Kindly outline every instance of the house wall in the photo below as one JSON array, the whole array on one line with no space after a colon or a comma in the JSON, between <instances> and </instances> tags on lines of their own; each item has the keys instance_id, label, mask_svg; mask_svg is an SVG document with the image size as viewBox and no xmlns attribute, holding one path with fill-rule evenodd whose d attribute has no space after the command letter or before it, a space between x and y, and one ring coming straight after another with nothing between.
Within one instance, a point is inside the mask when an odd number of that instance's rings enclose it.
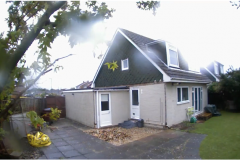
<instances>
[{"instance_id":1,"label":"house wall","mask_svg":"<svg viewBox=\"0 0 240 160\"><path fill-rule=\"evenodd\" d=\"M106 93L110 93L111 101L110 99L111 107L112 125L117 125L122 122L128 120L130 117L130 109L129 105L130 103L129 90L126 90L122 91L110 91ZM103 92L99 91L99 96L101 93L105 93L107 92Z\"/></svg>"},{"instance_id":2,"label":"house wall","mask_svg":"<svg viewBox=\"0 0 240 160\"><path fill-rule=\"evenodd\" d=\"M95 117L94 110L95 107L94 92L92 91L88 92L68 92L64 92L65 97L66 109L66 117L70 119L78 122L83 124L87 126L94 127L94 115ZM72 95L73 94L75 95Z\"/></svg>"},{"instance_id":3,"label":"house wall","mask_svg":"<svg viewBox=\"0 0 240 160\"><path fill-rule=\"evenodd\" d=\"M152 84L131 86L139 89L139 96L140 114L140 118L143 119L145 124L160 125L162 125L161 126L165 124L165 100L164 83L159 83L161 84Z\"/></svg>"},{"instance_id":4,"label":"house wall","mask_svg":"<svg viewBox=\"0 0 240 160\"><path fill-rule=\"evenodd\" d=\"M167 126L171 126L175 124L181 123L182 121L187 120L186 111L186 110L188 107L192 107L192 87L196 86L201 87L202 87L203 91L202 96L203 94L203 102L202 109L206 106L208 102L207 91L207 85L205 84L198 84L186 83L182 83L178 85L172 85L172 83L166 83L166 92L167 104ZM187 103L181 104L177 104L177 87L179 86L187 86L189 87L188 92L189 98L189 102Z\"/></svg>"}]
</instances>

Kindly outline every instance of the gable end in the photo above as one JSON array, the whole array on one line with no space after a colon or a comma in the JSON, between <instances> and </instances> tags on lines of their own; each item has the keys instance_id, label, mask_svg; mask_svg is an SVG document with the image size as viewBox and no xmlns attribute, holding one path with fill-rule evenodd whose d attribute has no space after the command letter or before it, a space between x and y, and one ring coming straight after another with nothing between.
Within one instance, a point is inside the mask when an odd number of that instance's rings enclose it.
<instances>
[{"instance_id":1,"label":"gable end","mask_svg":"<svg viewBox=\"0 0 240 160\"><path fill-rule=\"evenodd\" d=\"M163 81L163 75L145 56L131 43L120 33L118 31L109 50L104 60L96 77L95 82L95 87L109 87L114 86L129 85L149 83L153 83L155 81L153 80L159 81L159 80ZM112 62L116 60L119 67L114 71L110 70L106 65L103 65L108 62ZM125 60L123 59L128 59L129 66L129 70L121 70L121 60Z\"/></svg>"}]
</instances>

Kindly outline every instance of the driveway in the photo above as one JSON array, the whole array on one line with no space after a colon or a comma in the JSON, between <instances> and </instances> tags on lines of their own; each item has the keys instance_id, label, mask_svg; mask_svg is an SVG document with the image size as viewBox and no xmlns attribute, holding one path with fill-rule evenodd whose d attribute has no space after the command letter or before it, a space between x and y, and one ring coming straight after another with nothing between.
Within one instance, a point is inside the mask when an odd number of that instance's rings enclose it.
<instances>
[{"instance_id":1,"label":"driveway","mask_svg":"<svg viewBox=\"0 0 240 160\"><path fill-rule=\"evenodd\" d=\"M51 132L49 130L45 132L50 138L52 142L51 146L39 148L43 153L43 156L38 159L57 159L61 158L78 159L112 159L110 158L119 159L154 159L162 159L179 158L183 159L188 158L194 159L195 158L199 159L199 147L201 142L205 137L205 135L188 133L178 131L170 130L163 130L163 132L156 134L150 136L130 143L119 146L115 146L109 143L87 134L82 131L83 130L88 129L88 127L82 125L74 122L67 119L61 119L52 125L54 126L58 126L58 130Z\"/></svg>"}]
</instances>

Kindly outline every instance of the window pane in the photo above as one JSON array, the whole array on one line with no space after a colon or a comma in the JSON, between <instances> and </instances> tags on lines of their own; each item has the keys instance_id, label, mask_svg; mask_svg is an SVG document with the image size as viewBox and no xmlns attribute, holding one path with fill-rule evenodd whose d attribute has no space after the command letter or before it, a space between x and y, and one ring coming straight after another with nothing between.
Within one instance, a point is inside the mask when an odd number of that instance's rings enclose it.
<instances>
[{"instance_id":1,"label":"window pane","mask_svg":"<svg viewBox=\"0 0 240 160\"><path fill-rule=\"evenodd\" d=\"M201 100L200 96L201 96L200 92L200 88L198 88L199 101L199 112L201 109Z\"/></svg>"},{"instance_id":2,"label":"window pane","mask_svg":"<svg viewBox=\"0 0 240 160\"><path fill-rule=\"evenodd\" d=\"M220 71L222 75L224 73L223 68L222 64L221 66L220 64Z\"/></svg>"},{"instance_id":3,"label":"window pane","mask_svg":"<svg viewBox=\"0 0 240 160\"><path fill-rule=\"evenodd\" d=\"M192 106L194 106L194 92L192 92Z\"/></svg>"},{"instance_id":4,"label":"window pane","mask_svg":"<svg viewBox=\"0 0 240 160\"><path fill-rule=\"evenodd\" d=\"M195 88L195 109L196 111L198 107L197 100L198 99L197 92L197 88Z\"/></svg>"},{"instance_id":5,"label":"window pane","mask_svg":"<svg viewBox=\"0 0 240 160\"><path fill-rule=\"evenodd\" d=\"M101 97L101 101L108 101L109 99L109 95L107 94L102 94Z\"/></svg>"},{"instance_id":6,"label":"window pane","mask_svg":"<svg viewBox=\"0 0 240 160\"><path fill-rule=\"evenodd\" d=\"M128 59L127 59L123 61L124 67L124 68L128 68Z\"/></svg>"},{"instance_id":7,"label":"window pane","mask_svg":"<svg viewBox=\"0 0 240 160\"><path fill-rule=\"evenodd\" d=\"M219 74L218 64L216 63L214 63L214 66L215 74Z\"/></svg>"},{"instance_id":8,"label":"window pane","mask_svg":"<svg viewBox=\"0 0 240 160\"><path fill-rule=\"evenodd\" d=\"M170 64L178 66L177 52L173 51L174 50L169 49L170 59Z\"/></svg>"},{"instance_id":9,"label":"window pane","mask_svg":"<svg viewBox=\"0 0 240 160\"><path fill-rule=\"evenodd\" d=\"M138 98L138 90L132 90L132 105L138 105L138 101L139 103Z\"/></svg>"},{"instance_id":10,"label":"window pane","mask_svg":"<svg viewBox=\"0 0 240 160\"><path fill-rule=\"evenodd\" d=\"M109 95L107 94L101 94L101 111L104 111L109 110Z\"/></svg>"},{"instance_id":11,"label":"window pane","mask_svg":"<svg viewBox=\"0 0 240 160\"><path fill-rule=\"evenodd\" d=\"M178 102L181 102L181 88L177 88L178 100Z\"/></svg>"},{"instance_id":12,"label":"window pane","mask_svg":"<svg viewBox=\"0 0 240 160\"><path fill-rule=\"evenodd\" d=\"M104 111L109 110L109 102L107 101L102 101L101 104L101 111Z\"/></svg>"},{"instance_id":13,"label":"window pane","mask_svg":"<svg viewBox=\"0 0 240 160\"><path fill-rule=\"evenodd\" d=\"M190 100L188 98L188 88L182 88L182 101Z\"/></svg>"},{"instance_id":14,"label":"window pane","mask_svg":"<svg viewBox=\"0 0 240 160\"><path fill-rule=\"evenodd\" d=\"M126 60L122 60L122 69L128 69L128 59L124 59Z\"/></svg>"}]
</instances>

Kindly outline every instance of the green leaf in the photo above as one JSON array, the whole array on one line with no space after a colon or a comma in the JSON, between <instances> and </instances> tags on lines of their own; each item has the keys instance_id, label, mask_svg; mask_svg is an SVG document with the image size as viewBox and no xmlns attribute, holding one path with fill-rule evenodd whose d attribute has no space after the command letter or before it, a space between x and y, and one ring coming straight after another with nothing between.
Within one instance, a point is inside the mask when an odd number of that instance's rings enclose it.
<instances>
[{"instance_id":1,"label":"green leaf","mask_svg":"<svg viewBox=\"0 0 240 160\"><path fill-rule=\"evenodd\" d=\"M8 112L11 116L12 112L12 111L8 110Z\"/></svg>"}]
</instances>

